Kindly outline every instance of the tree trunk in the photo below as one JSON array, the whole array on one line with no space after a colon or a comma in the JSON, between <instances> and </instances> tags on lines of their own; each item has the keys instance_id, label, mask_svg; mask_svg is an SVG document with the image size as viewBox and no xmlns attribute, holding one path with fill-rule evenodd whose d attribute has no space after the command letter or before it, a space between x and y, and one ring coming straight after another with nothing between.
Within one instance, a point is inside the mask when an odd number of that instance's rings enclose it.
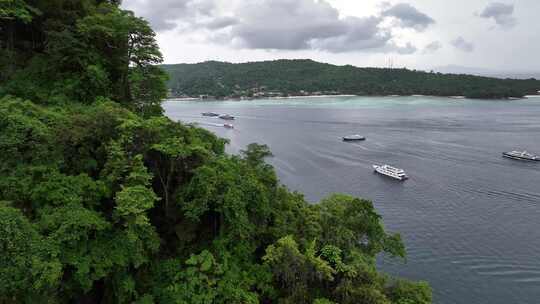
<instances>
[{"instance_id":1,"label":"tree trunk","mask_svg":"<svg viewBox=\"0 0 540 304\"><path fill-rule=\"evenodd\" d=\"M129 81L129 77L131 60L131 51L133 47L130 36L126 44L127 46L127 52L126 56L127 56L125 66L124 74L121 81L122 82L122 86L123 92L122 92L124 100L120 102L130 103L132 102L131 89Z\"/></svg>"},{"instance_id":2,"label":"tree trunk","mask_svg":"<svg viewBox=\"0 0 540 304\"><path fill-rule=\"evenodd\" d=\"M12 52L14 49L14 45L15 27L14 22L13 20L9 20L7 23L7 43L6 47L8 51Z\"/></svg>"},{"instance_id":3,"label":"tree trunk","mask_svg":"<svg viewBox=\"0 0 540 304\"><path fill-rule=\"evenodd\" d=\"M6 42L6 57L8 58L7 62L6 71L6 78L10 76L14 71L15 63L14 57L15 53L15 23L12 19L7 22L7 26L6 35L7 33Z\"/></svg>"}]
</instances>

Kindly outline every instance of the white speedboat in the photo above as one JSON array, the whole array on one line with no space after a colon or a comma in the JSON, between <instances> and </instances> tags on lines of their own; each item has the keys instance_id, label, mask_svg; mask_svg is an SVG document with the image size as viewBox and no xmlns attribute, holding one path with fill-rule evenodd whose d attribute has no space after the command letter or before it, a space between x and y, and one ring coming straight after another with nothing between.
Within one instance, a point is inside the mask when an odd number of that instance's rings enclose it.
<instances>
[{"instance_id":1,"label":"white speedboat","mask_svg":"<svg viewBox=\"0 0 540 304\"><path fill-rule=\"evenodd\" d=\"M373 165L374 170L378 173L401 181L408 179L408 177L406 174L404 170L387 165Z\"/></svg>"},{"instance_id":2,"label":"white speedboat","mask_svg":"<svg viewBox=\"0 0 540 304\"><path fill-rule=\"evenodd\" d=\"M519 160L528 161L540 161L540 157L527 152L528 151L513 151L509 152L505 152L503 153L503 157Z\"/></svg>"},{"instance_id":3,"label":"white speedboat","mask_svg":"<svg viewBox=\"0 0 540 304\"><path fill-rule=\"evenodd\" d=\"M211 112L206 112L202 113L202 116L211 117L216 117L221 116L217 113Z\"/></svg>"},{"instance_id":4,"label":"white speedboat","mask_svg":"<svg viewBox=\"0 0 540 304\"><path fill-rule=\"evenodd\" d=\"M235 120L235 117L227 114L226 115L222 115L218 117L221 119L226 120Z\"/></svg>"}]
</instances>

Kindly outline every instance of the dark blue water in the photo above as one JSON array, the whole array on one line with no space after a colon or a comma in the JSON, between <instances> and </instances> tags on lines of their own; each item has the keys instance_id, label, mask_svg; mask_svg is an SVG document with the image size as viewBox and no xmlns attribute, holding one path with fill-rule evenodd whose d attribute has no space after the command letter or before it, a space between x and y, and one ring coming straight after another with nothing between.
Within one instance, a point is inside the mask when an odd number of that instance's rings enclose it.
<instances>
[{"instance_id":1,"label":"dark blue water","mask_svg":"<svg viewBox=\"0 0 540 304\"><path fill-rule=\"evenodd\" d=\"M285 185L294 190L302 191L310 201L317 201L333 192L343 192L373 200L388 229L402 234L408 250L407 264L396 260L380 259L383 271L408 278L428 281L434 289L435 303L488 303L492 304L527 303L540 303L540 163L527 163L501 158L501 152L516 149L526 149L540 154L540 98L516 101L478 101L423 97L373 98L343 98L209 102L179 101L165 103L166 113L175 120L194 122L230 140L229 152L237 152L251 142L267 143L275 155L271 161ZM405 169L412 179L402 183L374 174L371 165L386 163ZM215 125L223 122L218 119L200 117L205 110L237 115L233 131ZM365 143L342 143L340 136L358 133L369 137Z\"/></svg>"}]
</instances>

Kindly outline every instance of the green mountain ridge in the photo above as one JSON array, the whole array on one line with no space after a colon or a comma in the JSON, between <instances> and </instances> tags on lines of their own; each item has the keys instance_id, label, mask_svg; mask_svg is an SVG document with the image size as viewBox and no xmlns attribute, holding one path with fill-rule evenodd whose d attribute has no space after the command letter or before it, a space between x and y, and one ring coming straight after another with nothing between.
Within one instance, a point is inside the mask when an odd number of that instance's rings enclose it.
<instances>
[{"instance_id":1,"label":"green mountain ridge","mask_svg":"<svg viewBox=\"0 0 540 304\"><path fill-rule=\"evenodd\" d=\"M338 66L306 59L288 60L282 60L241 63L230 63L214 61L192 64L169 64L159 66L170 75L167 86L172 96L195 97L206 95L221 98L315 95L320 94L347 94L372 96L393 95L465 96L471 98L519 98L537 93L540 88L540 81L535 79L520 80L514 79L502 79L469 75L445 74L404 69L357 67L350 65Z\"/></svg>"}]
</instances>

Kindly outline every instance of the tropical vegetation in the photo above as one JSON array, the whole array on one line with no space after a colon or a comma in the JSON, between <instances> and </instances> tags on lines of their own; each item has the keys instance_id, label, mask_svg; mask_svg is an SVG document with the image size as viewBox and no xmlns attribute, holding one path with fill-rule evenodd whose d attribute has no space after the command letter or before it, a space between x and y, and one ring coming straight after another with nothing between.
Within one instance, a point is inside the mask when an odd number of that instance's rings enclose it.
<instances>
[{"instance_id":1,"label":"tropical vegetation","mask_svg":"<svg viewBox=\"0 0 540 304\"><path fill-rule=\"evenodd\" d=\"M160 103L166 93L164 73L156 66L162 59L152 31L147 22L120 8L118 1L94 0L0 0L0 303L311 303L422 304L431 302L431 290L427 284L394 278L377 271L376 258L381 254L403 258L405 251L400 235L386 232L372 202L337 193L315 204L308 203L301 194L290 191L279 183L273 168L264 160L272 154L265 145L251 144L239 156L224 153L226 141L201 128L172 121L162 114Z\"/></svg>"}]
</instances>

